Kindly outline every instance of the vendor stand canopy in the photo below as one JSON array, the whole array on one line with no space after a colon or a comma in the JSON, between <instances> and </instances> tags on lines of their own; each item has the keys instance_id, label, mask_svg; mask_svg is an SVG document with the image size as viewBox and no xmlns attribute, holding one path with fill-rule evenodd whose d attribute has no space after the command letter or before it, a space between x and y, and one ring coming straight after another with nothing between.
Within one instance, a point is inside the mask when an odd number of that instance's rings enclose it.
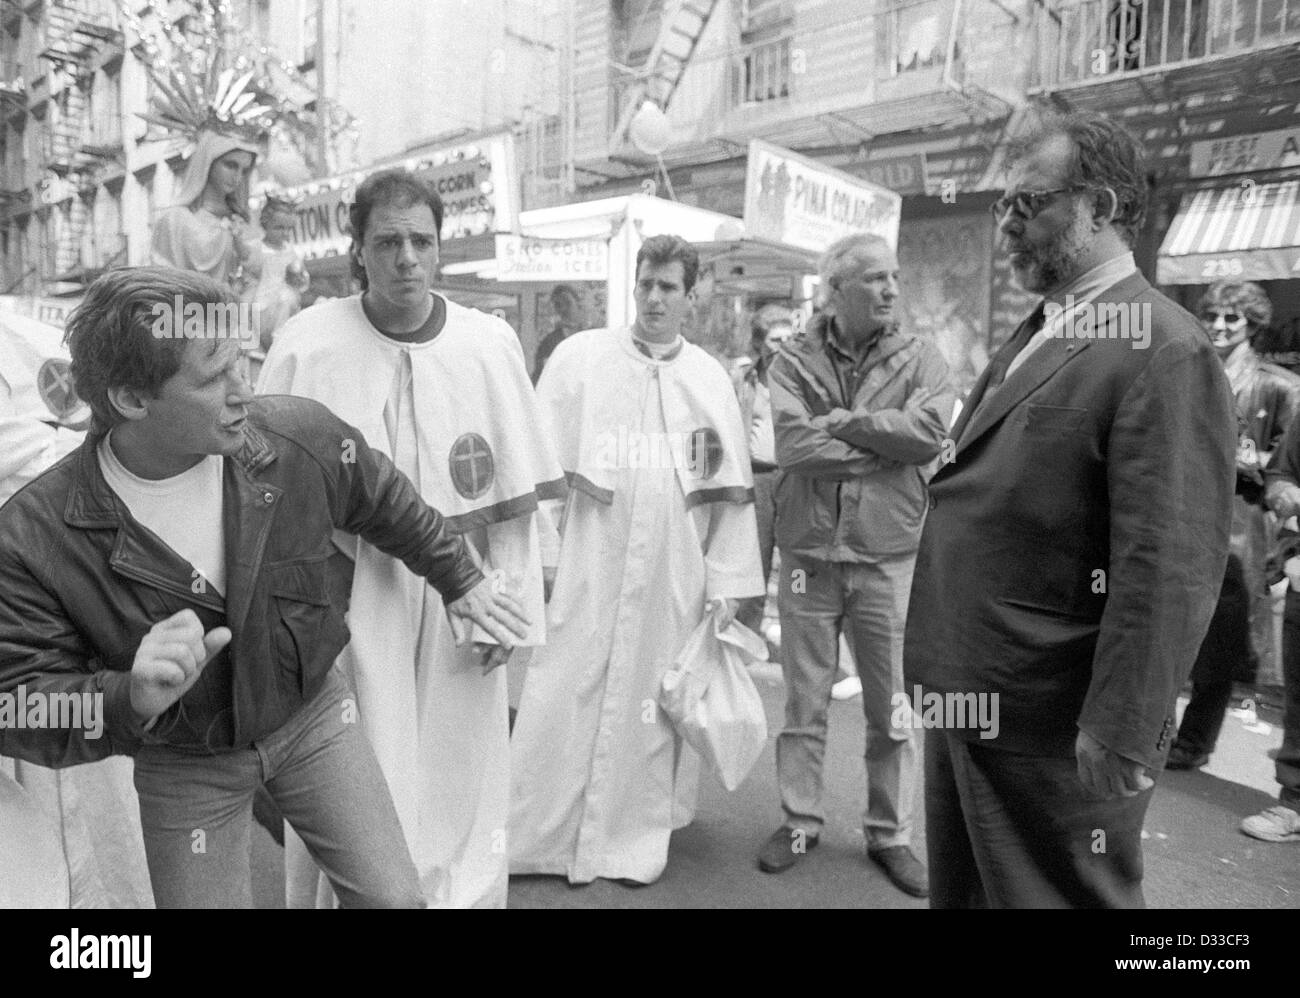
<instances>
[{"instance_id":1,"label":"vendor stand canopy","mask_svg":"<svg viewBox=\"0 0 1300 998\"><path fill-rule=\"evenodd\" d=\"M1157 256L1157 282L1161 284L1210 284L1223 279L1258 281L1300 279L1300 180L1260 183L1245 179L1230 186L1206 188L1186 194Z\"/></svg>"},{"instance_id":2,"label":"vendor stand canopy","mask_svg":"<svg viewBox=\"0 0 1300 998\"><path fill-rule=\"evenodd\" d=\"M769 239L741 237L729 240L718 240L696 243L703 268L711 268L718 293L764 298L784 298L798 303L808 297L807 278L817 272L817 253Z\"/></svg>"}]
</instances>

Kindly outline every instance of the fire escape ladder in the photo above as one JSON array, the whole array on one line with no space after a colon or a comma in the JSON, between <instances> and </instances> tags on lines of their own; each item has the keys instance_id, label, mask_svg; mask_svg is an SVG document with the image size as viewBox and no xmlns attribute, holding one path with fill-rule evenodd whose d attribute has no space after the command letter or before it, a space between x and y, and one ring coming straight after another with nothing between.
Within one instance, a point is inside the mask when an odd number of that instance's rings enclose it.
<instances>
[{"instance_id":1,"label":"fire escape ladder","mask_svg":"<svg viewBox=\"0 0 1300 998\"><path fill-rule=\"evenodd\" d=\"M660 30L646 62L638 72L636 84L630 89L613 136L615 147L624 144L631 121L647 97L656 102L663 111L667 110L711 17L718 5L717 0L667 0Z\"/></svg>"}]
</instances>

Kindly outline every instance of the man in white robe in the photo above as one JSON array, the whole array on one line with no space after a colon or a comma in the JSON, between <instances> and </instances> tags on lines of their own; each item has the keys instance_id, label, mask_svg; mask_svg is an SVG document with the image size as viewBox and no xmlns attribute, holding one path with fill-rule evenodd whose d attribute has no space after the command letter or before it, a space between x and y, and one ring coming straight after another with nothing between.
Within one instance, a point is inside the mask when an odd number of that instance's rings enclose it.
<instances>
[{"instance_id":1,"label":"man in white robe","mask_svg":"<svg viewBox=\"0 0 1300 998\"><path fill-rule=\"evenodd\" d=\"M52 769L25 761L0 757L0 828L8 824L13 834L45 841L47 859L36 853L6 859L0 847L0 881L11 880L9 894L0 884L0 906L28 907L41 903L17 886L25 878L33 882L61 880L54 904L80 908L153 908L154 901L147 868L131 758L116 756L96 762L63 769ZM0 311L0 505L81 443L90 411L73 390L68 355L61 330L7 311ZM29 820L34 808L45 813L39 826ZM5 778L15 777L21 790Z\"/></svg>"},{"instance_id":2,"label":"man in white robe","mask_svg":"<svg viewBox=\"0 0 1300 998\"><path fill-rule=\"evenodd\" d=\"M363 182L351 210L354 266L366 290L359 296L320 303L284 324L265 361L258 392L298 394L321 401L395 462L452 529L469 537L485 563L484 571L522 601L532 625L527 645L543 643L545 631L537 502L563 495L563 474L545 432L517 336L504 321L457 305L429 289L436 267L442 206L435 191L406 171L389 169ZM349 617L352 640L342 657L352 664L362 722L387 778L430 907L505 906L507 885L507 824L510 762L506 674L499 666L509 650L464 645L460 647L435 593L393 559L362 542L343 549L356 560ZM331 900L317 885L301 843L286 835L286 866L290 906Z\"/></svg>"},{"instance_id":3,"label":"man in white robe","mask_svg":"<svg viewBox=\"0 0 1300 998\"><path fill-rule=\"evenodd\" d=\"M714 359L680 337L680 327L690 312L699 259L691 245L672 235L647 239L637 257L636 322L633 328L579 332L556 347L537 387L569 483L555 587L548 609L548 641L529 662L512 741L511 873L560 874L579 884L601 877L636 883L653 883L665 870L670 832L692 819L698 760L678 737L657 703L661 678L705 612L706 601L721 601L723 620L734 614L737 600L764 592L745 430L727 372Z\"/></svg>"}]
</instances>

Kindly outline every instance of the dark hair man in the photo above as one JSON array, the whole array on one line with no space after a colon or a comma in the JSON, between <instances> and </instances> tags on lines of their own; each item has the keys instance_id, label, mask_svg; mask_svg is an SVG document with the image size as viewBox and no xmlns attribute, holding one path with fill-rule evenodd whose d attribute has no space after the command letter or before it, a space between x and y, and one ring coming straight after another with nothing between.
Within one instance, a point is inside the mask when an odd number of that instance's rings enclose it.
<instances>
[{"instance_id":1,"label":"dark hair man","mask_svg":"<svg viewBox=\"0 0 1300 998\"><path fill-rule=\"evenodd\" d=\"M562 874L575 884L601 877L646 884L657 879L667 864L670 832L693 810L695 754L683 749L671 724L656 704L667 663L710 611L726 624L735 613L735 599L762 593L748 454L739 409L725 369L703 350L685 341L680 331L691 314L698 257L694 248L678 236L660 235L646 239L639 252L634 288L636 320L631 329L581 331L558 345L538 384L538 398L571 485L564 514L555 589L548 612L548 641L529 662L512 741L511 872Z\"/></svg>"},{"instance_id":2,"label":"dark hair man","mask_svg":"<svg viewBox=\"0 0 1300 998\"><path fill-rule=\"evenodd\" d=\"M352 210L352 258L365 292L320 305L286 323L268 356L258 390L306 396L329 406L411 479L421 497L443 513L447 529L472 545L497 583L518 597L535 625L521 638L479 649L460 643L457 624L442 612L433 593L390 555L363 541L345 552L356 560L351 599L352 641L347 651L357 683L362 725L388 782L430 906L505 907L508 873L504 831L508 820L509 768L508 688L503 664L513 644L537 645L545 639L541 551L546 518L536 516L540 500L561 495L565 484L526 370L518 337L505 321L457 304L433 289L439 256L442 203L430 184L403 169L376 172L359 186ZM318 900L318 877L300 842L286 840L286 877L290 905Z\"/></svg>"},{"instance_id":3,"label":"dark hair man","mask_svg":"<svg viewBox=\"0 0 1300 998\"><path fill-rule=\"evenodd\" d=\"M94 413L94 430L81 447L13 497L0 513L0 693L20 689L27 700L73 695L100 697L106 721L101 739L70 725L0 729L0 750L50 766L68 766L118 753L132 754L151 879L158 907L249 906L250 817L254 791L262 783L327 871L347 906L417 906L422 903L416 874L381 772L356 722L353 694L332 662L348 640L342 601L330 584L331 531L351 532L404 560L406 567L438 589L451 613L477 622L506 641L527 627L516 601L486 585L471 556L390 462L321 405L298 398L254 399L239 365L241 331L226 328L232 292L201 275L155 267L110 271L95 283L67 325L74 381Z\"/></svg>"},{"instance_id":4,"label":"dark hair man","mask_svg":"<svg viewBox=\"0 0 1300 998\"><path fill-rule=\"evenodd\" d=\"M553 289L549 297L552 310L554 314L554 323L552 329L542 340L537 347L532 378L535 384L540 377L546 363L554 349L570 335L585 327L586 321L578 292L569 284L558 284Z\"/></svg>"},{"instance_id":5,"label":"dark hair man","mask_svg":"<svg viewBox=\"0 0 1300 998\"><path fill-rule=\"evenodd\" d=\"M923 686L922 717L930 710L925 745L927 841L934 907L1126 907L1143 905L1141 831L1153 784L1173 740L1175 701L1208 626L1227 558L1236 435L1232 401L1220 362L1196 320L1152 288L1137 270L1129 249L1146 211L1146 183L1141 150L1126 130L1101 114L1080 114L1047 121L1012 151L1006 193L992 207L1016 282L1045 299L990 361L953 429L955 449L930 482L930 507L918 556L905 641L907 681ZM968 720L976 708L999 716L998 736L984 739Z\"/></svg>"}]
</instances>

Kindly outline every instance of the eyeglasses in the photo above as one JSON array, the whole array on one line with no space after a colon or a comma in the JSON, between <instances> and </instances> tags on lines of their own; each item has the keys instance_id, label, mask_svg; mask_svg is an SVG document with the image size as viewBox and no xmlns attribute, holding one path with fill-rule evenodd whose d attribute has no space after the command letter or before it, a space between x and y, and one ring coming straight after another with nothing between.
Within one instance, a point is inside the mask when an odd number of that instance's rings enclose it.
<instances>
[{"instance_id":1,"label":"eyeglasses","mask_svg":"<svg viewBox=\"0 0 1300 998\"><path fill-rule=\"evenodd\" d=\"M1000 197L991 205L989 210L996 222L1000 222L1013 207L1019 217L1026 221L1031 220L1049 205L1056 195L1083 191L1088 189L1088 185L1074 185L1069 187L1040 191L1022 191Z\"/></svg>"},{"instance_id":2,"label":"eyeglasses","mask_svg":"<svg viewBox=\"0 0 1300 998\"><path fill-rule=\"evenodd\" d=\"M1246 317L1234 311L1222 312L1206 311L1201 314L1202 321L1208 324L1212 324L1221 318L1227 326L1234 326L1244 321Z\"/></svg>"}]
</instances>

